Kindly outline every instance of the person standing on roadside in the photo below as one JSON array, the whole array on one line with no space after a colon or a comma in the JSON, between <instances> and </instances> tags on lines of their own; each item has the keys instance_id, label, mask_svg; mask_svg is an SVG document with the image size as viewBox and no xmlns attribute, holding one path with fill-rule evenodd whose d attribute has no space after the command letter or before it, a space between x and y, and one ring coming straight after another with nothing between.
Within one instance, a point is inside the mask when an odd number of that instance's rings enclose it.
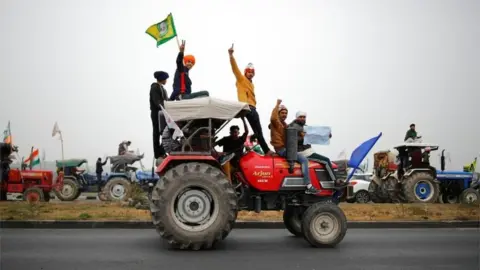
<instances>
[{"instance_id":1,"label":"person standing on roadside","mask_svg":"<svg viewBox=\"0 0 480 270\"><path fill-rule=\"evenodd\" d=\"M256 109L256 102L254 85L252 80L255 75L255 70L252 63L249 63L242 74L239 68L233 55L234 50L232 43L232 47L228 50L230 58L231 67L236 79L236 83L238 99L241 102L249 103L250 111L246 116L246 117L253 131L253 133L257 135L259 143L263 150L267 155L271 155L274 153L270 149L264 138L261 124L259 115Z\"/></svg>"}]
</instances>

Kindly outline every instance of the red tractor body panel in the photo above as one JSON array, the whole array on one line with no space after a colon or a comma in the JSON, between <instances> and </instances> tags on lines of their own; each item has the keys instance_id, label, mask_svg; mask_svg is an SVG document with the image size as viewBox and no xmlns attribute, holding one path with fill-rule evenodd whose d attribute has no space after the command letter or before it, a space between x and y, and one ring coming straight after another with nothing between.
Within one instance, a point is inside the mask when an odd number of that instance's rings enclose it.
<instances>
[{"instance_id":1,"label":"red tractor body panel","mask_svg":"<svg viewBox=\"0 0 480 270\"><path fill-rule=\"evenodd\" d=\"M18 169L10 169L8 176L8 181L9 182L5 181L2 187L6 192L11 193L23 193L27 189L31 187L37 187L41 189L45 192L50 192L53 187L53 171L32 170L28 170L22 171Z\"/></svg>"},{"instance_id":2,"label":"red tractor body panel","mask_svg":"<svg viewBox=\"0 0 480 270\"><path fill-rule=\"evenodd\" d=\"M240 158L240 169L243 173L246 182L251 186L257 190L265 192L273 192L280 191L285 185L286 179L296 179L303 178L300 163L296 162L294 168L293 173L289 173L289 165L285 158L277 156L263 156L251 151ZM309 161L309 171L312 185L322 192L317 195L324 196L333 194L333 190L329 189L323 189L321 186L320 181L324 181L327 179L320 179L326 177L318 172L325 172L325 169L323 165L313 161ZM336 164L332 164L333 168L337 168Z\"/></svg>"}]
</instances>

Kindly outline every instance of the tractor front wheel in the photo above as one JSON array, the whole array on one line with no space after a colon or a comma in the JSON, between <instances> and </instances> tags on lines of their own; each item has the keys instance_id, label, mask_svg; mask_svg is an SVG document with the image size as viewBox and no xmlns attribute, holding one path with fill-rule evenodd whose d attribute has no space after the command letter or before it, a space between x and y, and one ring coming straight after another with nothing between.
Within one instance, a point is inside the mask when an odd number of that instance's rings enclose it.
<instances>
[{"instance_id":1,"label":"tractor front wheel","mask_svg":"<svg viewBox=\"0 0 480 270\"><path fill-rule=\"evenodd\" d=\"M56 189L54 189L54 194L55 192L56 197L62 201L72 201L76 199L80 196L80 189L78 183L74 180L69 178L65 178L63 181L63 185L60 189L60 191Z\"/></svg>"},{"instance_id":2,"label":"tractor front wheel","mask_svg":"<svg viewBox=\"0 0 480 270\"><path fill-rule=\"evenodd\" d=\"M294 236L299 237L303 236L302 227L302 217L305 210L303 207L296 207L288 205L287 206L283 213L283 221L285 226L288 231L294 235Z\"/></svg>"},{"instance_id":3,"label":"tractor front wheel","mask_svg":"<svg viewBox=\"0 0 480 270\"><path fill-rule=\"evenodd\" d=\"M233 187L223 172L216 167L205 163L193 162L188 162L169 169L152 190L150 208L152 219L157 231L173 248L197 250L213 248L216 243L224 239L233 228L237 214L237 198Z\"/></svg>"},{"instance_id":4,"label":"tractor front wheel","mask_svg":"<svg viewBox=\"0 0 480 270\"><path fill-rule=\"evenodd\" d=\"M23 195L23 199L29 203L34 203L41 202L45 201L44 193L42 189L36 187L32 187L25 190Z\"/></svg>"},{"instance_id":5,"label":"tractor front wheel","mask_svg":"<svg viewBox=\"0 0 480 270\"><path fill-rule=\"evenodd\" d=\"M345 214L339 206L332 204L316 203L308 207L303 216L302 223L302 230L305 238L313 247L333 247L342 241L346 234L347 228L347 220Z\"/></svg>"},{"instance_id":6,"label":"tractor front wheel","mask_svg":"<svg viewBox=\"0 0 480 270\"><path fill-rule=\"evenodd\" d=\"M461 193L460 198L460 202L463 204L479 204L480 202L480 195L479 191L473 188L467 188Z\"/></svg>"}]
</instances>

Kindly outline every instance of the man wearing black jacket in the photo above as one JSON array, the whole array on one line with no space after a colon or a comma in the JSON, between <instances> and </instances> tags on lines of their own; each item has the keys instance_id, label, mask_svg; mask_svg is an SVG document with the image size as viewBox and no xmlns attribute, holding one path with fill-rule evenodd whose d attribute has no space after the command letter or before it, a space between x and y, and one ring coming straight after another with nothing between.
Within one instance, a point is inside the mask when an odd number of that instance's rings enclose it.
<instances>
[{"instance_id":1,"label":"man wearing black jacket","mask_svg":"<svg viewBox=\"0 0 480 270\"><path fill-rule=\"evenodd\" d=\"M165 151L160 143L160 137L166 125L166 122L163 114L159 114L161 110L160 104L163 108L165 100L168 100L168 96L167 92L164 87L169 77L168 73L162 71L158 71L154 73L154 78L158 81L153 83L152 82L150 93L150 104L151 116L153 131L153 143L154 155L155 159L165 156Z\"/></svg>"}]
</instances>

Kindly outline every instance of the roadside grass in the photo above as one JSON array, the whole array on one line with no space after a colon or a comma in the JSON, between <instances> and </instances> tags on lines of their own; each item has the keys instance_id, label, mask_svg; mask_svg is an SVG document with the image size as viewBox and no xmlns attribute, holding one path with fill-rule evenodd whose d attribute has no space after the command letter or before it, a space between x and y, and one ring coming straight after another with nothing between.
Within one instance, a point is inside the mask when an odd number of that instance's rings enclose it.
<instances>
[{"instance_id":1,"label":"roadside grass","mask_svg":"<svg viewBox=\"0 0 480 270\"><path fill-rule=\"evenodd\" d=\"M138 220L149 221L151 220L149 211L125 206L120 203L107 202L89 203L79 203L79 201L57 203L53 202L45 203L32 203L13 201L0 202L0 220L96 220L100 221L113 220ZM419 221L423 220L440 221L480 220L480 209L478 205L453 204L357 204L341 203L340 206L345 213L349 221ZM237 220L242 221L282 221L283 211L266 211L259 213L244 211L240 211Z\"/></svg>"}]
</instances>

